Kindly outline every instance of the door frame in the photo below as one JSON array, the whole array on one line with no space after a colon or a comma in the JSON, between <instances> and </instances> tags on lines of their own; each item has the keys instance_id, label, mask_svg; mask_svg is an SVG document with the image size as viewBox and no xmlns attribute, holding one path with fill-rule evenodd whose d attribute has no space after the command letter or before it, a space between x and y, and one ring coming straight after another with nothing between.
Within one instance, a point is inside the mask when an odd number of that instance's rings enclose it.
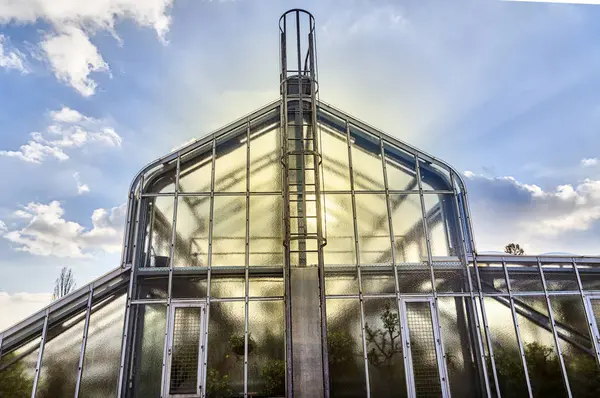
<instances>
[{"instance_id":1,"label":"door frame","mask_svg":"<svg viewBox=\"0 0 600 398\"><path fill-rule=\"evenodd\" d=\"M172 300L169 314L167 334L168 343L167 354L165 361L165 372L162 379L161 397L186 398L195 398L202 397L204 381L204 361L206 346L207 309L207 305L205 301L196 301L174 302ZM174 334L174 327L175 313L177 308L191 308L199 308L201 312L200 318L198 362L196 394L170 394L170 385L172 358Z\"/></svg>"},{"instance_id":2,"label":"door frame","mask_svg":"<svg viewBox=\"0 0 600 398\"><path fill-rule=\"evenodd\" d=\"M442 393L442 397L450 397L450 393L443 347L438 320L437 308L433 297L404 297L399 299L400 303L401 314L400 319L403 336L403 342L405 373L408 395L410 397L416 397L416 390L415 386L412 353L412 348L410 344L410 329L408 323L406 303L421 302L429 303L430 309L431 323L433 330L434 343L436 352L437 366L440 385Z\"/></svg>"}]
</instances>

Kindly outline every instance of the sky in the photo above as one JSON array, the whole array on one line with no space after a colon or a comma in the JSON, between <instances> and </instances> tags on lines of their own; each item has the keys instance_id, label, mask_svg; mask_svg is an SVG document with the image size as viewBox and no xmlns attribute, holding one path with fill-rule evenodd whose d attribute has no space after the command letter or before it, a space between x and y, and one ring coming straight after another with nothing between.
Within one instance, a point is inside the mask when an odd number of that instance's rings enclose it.
<instances>
[{"instance_id":1,"label":"sky","mask_svg":"<svg viewBox=\"0 0 600 398\"><path fill-rule=\"evenodd\" d=\"M519 242L528 254L559 252L600 255L600 95L600 6L488 0L386 0L279 1L257 0L20 0L0 0L0 170L0 326L1 330L49 303L54 281L63 266L72 267L79 287L119 266L126 197L131 179L144 165L184 143L201 136L278 98L278 17L294 5L311 11L316 18L320 99L452 164L467 182L478 252L499 251L509 242Z\"/></svg>"}]
</instances>

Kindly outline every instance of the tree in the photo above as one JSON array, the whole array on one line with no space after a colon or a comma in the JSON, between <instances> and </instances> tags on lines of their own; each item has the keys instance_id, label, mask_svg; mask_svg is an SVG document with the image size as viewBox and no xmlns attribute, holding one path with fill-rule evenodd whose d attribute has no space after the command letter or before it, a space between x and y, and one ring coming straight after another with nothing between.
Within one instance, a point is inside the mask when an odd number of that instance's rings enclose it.
<instances>
[{"instance_id":1,"label":"tree","mask_svg":"<svg viewBox=\"0 0 600 398\"><path fill-rule=\"evenodd\" d=\"M517 255L524 255L525 253L523 248L521 248L519 244L511 243L507 245L506 245L504 250L506 254Z\"/></svg>"},{"instance_id":2,"label":"tree","mask_svg":"<svg viewBox=\"0 0 600 398\"><path fill-rule=\"evenodd\" d=\"M73 291L76 285L73 274L71 269L64 266L61 270L60 275L55 281L54 291L53 296L53 300L58 299L68 294Z\"/></svg>"}]
</instances>

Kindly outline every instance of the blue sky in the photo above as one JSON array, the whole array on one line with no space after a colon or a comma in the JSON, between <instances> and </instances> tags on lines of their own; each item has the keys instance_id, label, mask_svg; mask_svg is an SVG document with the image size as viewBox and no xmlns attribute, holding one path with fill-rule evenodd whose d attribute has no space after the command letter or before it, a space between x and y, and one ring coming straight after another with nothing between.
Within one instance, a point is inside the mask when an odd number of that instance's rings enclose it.
<instances>
[{"instance_id":1,"label":"blue sky","mask_svg":"<svg viewBox=\"0 0 600 398\"><path fill-rule=\"evenodd\" d=\"M464 1L420 0L394 1L354 0L287 2L282 1L104 0L31 0L16 2L0 0L0 167L4 172L0 187L0 329L46 303L61 266L72 267L80 286L118 266L125 199L131 178L145 164L189 140L198 137L278 97L278 16L292 6L301 6L316 15L321 99L387 132L449 162L466 176L479 251L499 250L510 241L520 242L528 253L563 252L600 255L600 73L600 6L589 5L506 2L492 0Z\"/></svg>"}]
</instances>

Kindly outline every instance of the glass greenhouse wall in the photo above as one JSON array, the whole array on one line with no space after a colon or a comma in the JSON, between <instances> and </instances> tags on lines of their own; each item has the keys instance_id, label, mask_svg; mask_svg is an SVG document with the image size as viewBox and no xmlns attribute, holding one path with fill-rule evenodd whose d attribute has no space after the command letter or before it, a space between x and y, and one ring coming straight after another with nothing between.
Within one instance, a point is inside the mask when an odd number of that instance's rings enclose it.
<instances>
[{"instance_id":1,"label":"glass greenhouse wall","mask_svg":"<svg viewBox=\"0 0 600 398\"><path fill-rule=\"evenodd\" d=\"M384 133L319 100L314 51L314 18L302 10L291 10L280 21L282 50L281 99L211 134L148 165L135 177L130 190L121 266L0 334L0 397L293 397L501 397L597 397L600 393L600 257L485 256L476 254L465 187L459 174L443 162Z\"/></svg>"}]
</instances>

